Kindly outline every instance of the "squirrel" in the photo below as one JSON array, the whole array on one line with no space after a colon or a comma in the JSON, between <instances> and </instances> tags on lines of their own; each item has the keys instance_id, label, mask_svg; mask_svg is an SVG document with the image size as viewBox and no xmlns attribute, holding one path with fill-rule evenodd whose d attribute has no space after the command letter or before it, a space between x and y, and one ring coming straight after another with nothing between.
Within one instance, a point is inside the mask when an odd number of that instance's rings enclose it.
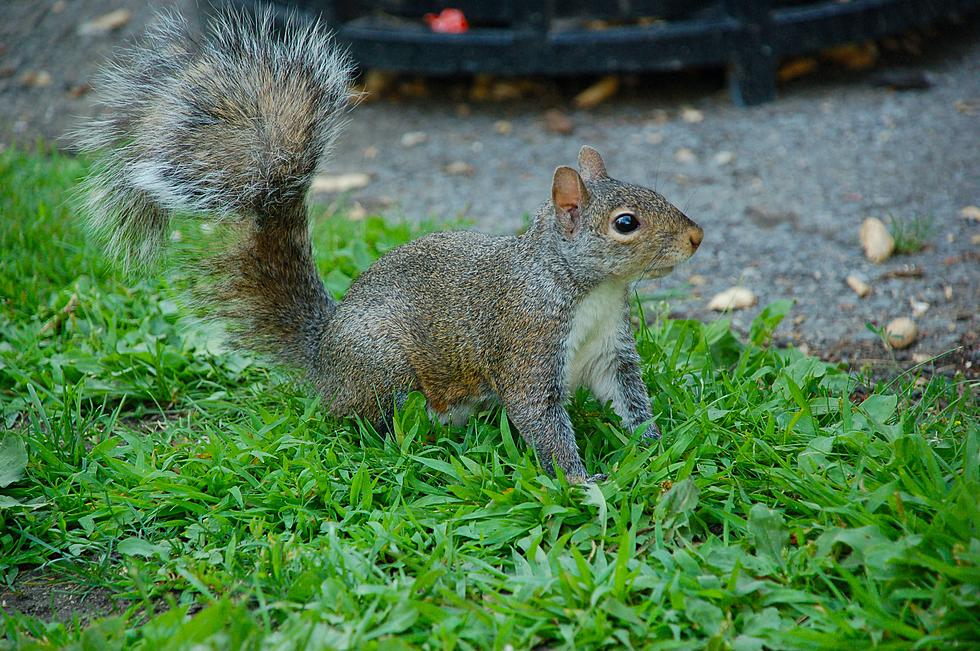
<instances>
[{"instance_id":1,"label":"squirrel","mask_svg":"<svg viewBox=\"0 0 980 651\"><path fill-rule=\"evenodd\" d=\"M665 275L697 250L704 231L657 192L611 178L598 151L583 145L577 167L560 166L555 170L550 194L523 235L497 236L462 231L440 232L422 237L384 254L354 282L340 303L329 296L315 266L305 197L313 177L339 133L351 103L351 59L319 22L290 21L278 30L269 11L252 14L224 11L203 36L194 39L180 14L165 14L100 74L97 85L107 116L91 121L78 132L80 149L95 155L95 165L83 187L88 220L113 254L131 264L149 263L168 240L170 217L182 213L228 224L234 242L201 258L195 284L208 314L226 322L233 343L300 370L334 415L358 415L383 431L411 391L423 393L429 409L445 423L460 424L492 402L499 402L549 474L558 466L571 483L595 481L583 465L565 403L579 386L588 386L600 402L608 402L630 431L646 428L641 436L659 439L629 320L629 288L634 281Z\"/></svg>"}]
</instances>

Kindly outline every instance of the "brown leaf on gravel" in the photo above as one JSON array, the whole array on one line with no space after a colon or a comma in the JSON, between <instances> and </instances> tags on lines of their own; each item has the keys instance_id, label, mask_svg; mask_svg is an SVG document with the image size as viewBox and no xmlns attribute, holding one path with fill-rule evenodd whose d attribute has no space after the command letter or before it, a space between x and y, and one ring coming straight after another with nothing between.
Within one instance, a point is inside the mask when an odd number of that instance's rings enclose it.
<instances>
[{"instance_id":1,"label":"brown leaf on gravel","mask_svg":"<svg viewBox=\"0 0 980 651\"><path fill-rule=\"evenodd\" d=\"M887 271L880 276L881 279L894 278L920 278L924 276L924 271L922 267L912 264L907 264L895 269Z\"/></svg>"},{"instance_id":2,"label":"brown leaf on gravel","mask_svg":"<svg viewBox=\"0 0 980 651\"><path fill-rule=\"evenodd\" d=\"M574 99L575 106L582 109L590 109L595 107L614 96L618 91L620 83L618 75L607 75L602 78L578 94Z\"/></svg>"},{"instance_id":3,"label":"brown leaf on gravel","mask_svg":"<svg viewBox=\"0 0 980 651\"><path fill-rule=\"evenodd\" d=\"M781 82L785 82L805 76L815 71L819 65L816 59L809 57L791 59L783 63L779 68L777 74L777 79Z\"/></svg>"},{"instance_id":4,"label":"brown leaf on gravel","mask_svg":"<svg viewBox=\"0 0 980 651\"><path fill-rule=\"evenodd\" d=\"M118 29L126 25L131 20L131 13L129 9L122 8L102 15L94 19L82 23L78 28L77 33L83 36L93 36L105 34Z\"/></svg>"},{"instance_id":5,"label":"brown leaf on gravel","mask_svg":"<svg viewBox=\"0 0 980 651\"><path fill-rule=\"evenodd\" d=\"M860 71L868 69L874 66L878 58L878 49L873 41L868 41L859 44L853 43L828 48L820 52L821 58L854 71Z\"/></svg>"}]
</instances>

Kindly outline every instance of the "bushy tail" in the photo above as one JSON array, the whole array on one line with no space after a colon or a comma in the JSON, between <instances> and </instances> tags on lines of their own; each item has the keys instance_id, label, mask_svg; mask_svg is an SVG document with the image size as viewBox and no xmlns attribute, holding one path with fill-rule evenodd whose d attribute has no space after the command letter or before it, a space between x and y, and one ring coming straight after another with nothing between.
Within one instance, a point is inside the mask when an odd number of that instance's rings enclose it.
<instances>
[{"instance_id":1,"label":"bushy tail","mask_svg":"<svg viewBox=\"0 0 980 651\"><path fill-rule=\"evenodd\" d=\"M212 280L199 292L214 315L230 318L241 343L312 370L319 334L335 306L326 293L313 263L304 198L316 169L339 132L349 101L350 61L318 23L290 24L276 32L270 12L252 15L227 12L216 18L203 38L193 39L184 20L177 14L162 14L140 42L123 52L101 74L97 89L108 114L84 126L77 134L79 147L97 155L96 165L84 188L90 225L106 240L110 252L131 266L150 262L170 237L170 216L179 213L230 223L238 233L235 245L202 262Z\"/></svg>"}]
</instances>

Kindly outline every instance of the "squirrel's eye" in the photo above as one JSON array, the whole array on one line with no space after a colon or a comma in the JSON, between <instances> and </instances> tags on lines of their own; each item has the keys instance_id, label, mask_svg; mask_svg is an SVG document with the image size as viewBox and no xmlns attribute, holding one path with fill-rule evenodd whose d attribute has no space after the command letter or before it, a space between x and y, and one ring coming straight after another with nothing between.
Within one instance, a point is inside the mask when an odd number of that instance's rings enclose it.
<instances>
[{"instance_id":1,"label":"squirrel's eye","mask_svg":"<svg viewBox=\"0 0 980 651\"><path fill-rule=\"evenodd\" d=\"M632 214L628 213L624 213L617 216L614 221L613 224L616 231L622 234L630 233L638 228L640 224L639 220Z\"/></svg>"}]
</instances>

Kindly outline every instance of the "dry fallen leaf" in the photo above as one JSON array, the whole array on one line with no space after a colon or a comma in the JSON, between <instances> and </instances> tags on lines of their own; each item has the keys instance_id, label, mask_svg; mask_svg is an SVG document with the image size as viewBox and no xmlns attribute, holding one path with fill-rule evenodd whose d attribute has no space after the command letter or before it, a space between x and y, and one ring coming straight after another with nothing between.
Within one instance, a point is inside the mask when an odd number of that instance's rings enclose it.
<instances>
[{"instance_id":1,"label":"dry fallen leaf","mask_svg":"<svg viewBox=\"0 0 980 651\"><path fill-rule=\"evenodd\" d=\"M878 57L878 48L872 40L859 44L846 44L829 48L820 52L821 58L842 66L853 71L865 70L874 66Z\"/></svg>"},{"instance_id":2,"label":"dry fallen leaf","mask_svg":"<svg viewBox=\"0 0 980 651\"><path fill-rule=\"evenodd\" d=\"M750 289L736 286L723 291L715 295L708 303L708 308L717 311L723 311L740 309L752 306L756 303L757 299L755 295Z\"/></svg>"},{"instance_id":3,"label":"dry fallen leaf","mask_svg":"<svg viewBox=\"0 0 980 651\"><path fill-rule=\"evenodd\" d=\"M816 70L819 64L816 59L809 57L789 60L780 66L777 73L777 77L779 81L784 82L792 80L809 74Z\"/></svg>"},{"instance_id":4,"label":"dry fallen leaf","mask_svg":"<svg viewBox=\"0 0 980 651\"><path fill-rule=\"evenodd\" d=\"M859 276L852 274L847 276L846 281L847 285L861 298L866 297L871 291L871 286L864 281Z\"/></svg>"},{"instance_id":5,"label":"dry fallen leaf","mask_svg":"<svg viewBox=\"0 0 980 651\"><path fill-rule=\"evenodd\" d=\"M878 218L868 218L863 223L860 230L860 240L867 258L874 263L880 263L887 259L894 250L894 240L883 223Z\"/></svg>"},{"instance_id":6,"label":"dry fallen leaf","mask_svg":"<svg viewBox=\"0 0 980 651\"><path fill-rule=\"evenodd\" d=\"M619 77L615 75L607 75L578 94L573 100L576 107L583 109L590 109L595 107L607 100L616 94L619 88Z\"/></svg>"},{"instance_id":7,"label":"dry fallen leaf","mask_svg":"<svg viewBox=\"0 0 980 651\"><path fill-rule=\"evenodd\" d=\"M907 317L901 317L893 320L886 325L885 332L887 341L890 346L897 349L903 349L908 347L914 342L917 336L917 328L915 322L911 319Z\"/></svg>"},{"instance_id":8,"label":"dry fallen leaf","mask_svg":"<svg viewBox=\"0 0 980 651\"><path fill-rule=\"evenodd\" d=\"M78 28L77 33L83 36L91 36L104 34L118 29L129 23L131 16L131 12L127 9L123 8L110 12L91 20L82 23Z\"/></svg>"},{"instance_id":9,"label":"dry fallen leaf","mask_svg":"<svg viewBox=\"0 0 980 651\"><path fill-rule=\"evenodd\" d=\"M348 174L330 175L322 174L318 175L313 179L312 188L313 192L336 193L346 192L364 187L368 185L370 181L370 176L365 173L346 173Z\"/></svg>"}]
</instances>

